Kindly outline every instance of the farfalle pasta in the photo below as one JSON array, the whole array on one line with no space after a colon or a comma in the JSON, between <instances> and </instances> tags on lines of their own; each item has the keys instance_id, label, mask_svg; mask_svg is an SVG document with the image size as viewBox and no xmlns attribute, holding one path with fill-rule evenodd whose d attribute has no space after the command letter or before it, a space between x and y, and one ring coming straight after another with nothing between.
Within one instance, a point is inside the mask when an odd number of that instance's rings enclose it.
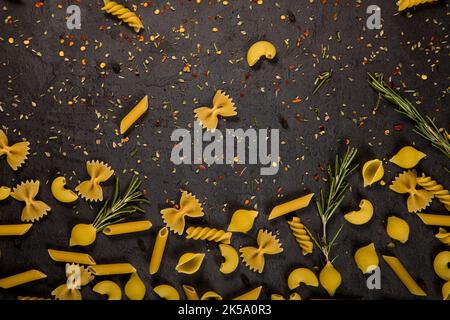
<instances>
[{"instance_id":1,"label":"farfalle pasta","mask_svg":"<svg viewBox=\"0 0 450 320\"><path fill-rule=\"evenodd\" d=\"M241 248L239 251L244 262L247 267L251 270L255 272L262 273L264 268L265 263L265 259L264 255L272 255L280 253L283 251L281 244L277 238L270 232L266 230L259 230L257 240L258 247L252 247L250 246Z\"/></svg>"},{"instance_id":2,"label":"farfalle pasta","mask_svg":"<svg viewBox=\"0 0 450 320\"><path fill-rule=\"evenodd\" d=\"M205 254L197 253L185 253L180 257L177 265L175 269L178 273L192 274L198 271L202 264Z\"/></svg>"},{"instance_id":3,"label":"farfalle pasta","mask_svg":"<svg viewBox=\"0 0 450 320\"><path fill-rule=\"evenodd\" d=\"M114 1L107 0L103 0L104 4L102 10L115 16L119 19L123 21L133 28L135 32L139 32L144 27L142 22L139 17L135 13L124 6Z\"/></svg>"},{"instance_id":4,"label":"farfalle pasta","mask_svg":"<svg viewBox=\"0 0 450 320\"><path fill-rule=\"evenodd\" d=\"M188 239L201 240L205 240L222 243L229 244L232 234L231 232L226 232L226 231L208 227L189 227L186 231L187 235L186 238Z\"/></svg>"},{"instance_id":5,"label":"farfalle pasta","mask_svg":"<svg viewBox=\"0 0 450 320\"><path fill-rule=\"evenodd\" d=\"M398 2L397 0L398 11L402 11L411 7L426 3L436 2L438 0L399 0Z\"/></svg>"},{"instance_id":6,"label":"farfalle pasta","mask_svg":"<svg viewBox=\"0 0 450 320\"><path fill-rule=\"evenodd\" d=\"M216 129L218 124L218 117L229 117L237 115L235 104L232 99L224 91L218 90L215 95L213 99L213 108L206 107L202 107L194 109L195 116L202 126L207 129L212 130Z\"/></svg>"},{"instance_id":7,"label":"farfalle pasta","mask_svg":"<svg viewBox=\"0 0 450 320\"><path fill-rule=\"evenodd\" d=\"M168 208L161 210L162 219L168 228L175 233L180 235L184 232L185 224L185 217L202 217L204 214L202 207L200 203L195 196L185 191L182 194L180 202L179 209L173 208Z\"/></svg>"},{"instance_id":8,"label":"farfalle pasta","mask_svg":"<svg viewBox=\"0 0 450 320\"><path fill-rule=\"evenodd\" d=\"M103 191L100 183L107 181L114 174L114 170L113 170L106 164L97 160L93 161L88 161L86 165L87 171L90 179L82 182L76 187L76 191L80 194L80 196L88 201L103 201Z\"/></svg>"},{"instance_id":9,"label":"farfalle pasta","mask_svg":"<svg viewBox=\"0 0 450 320\"><path fill-rule=\"evenodd\" d=\"M80 288L90 283L94 278L91 272L86 267L75 264L70 264L68 263L65 270L67 279L66 283L59 286L53 290L51 294L58 300L81 300L82 298Z\"/></svg>"},{"instance_id":10,"label":"farfalle pasta","mask_svg":"<svg viewBox=\"0 0 450 320\"><path fill-rule=\"evenodd\" d=\"M405 171L395 178L395 179L390 186L390 189L398 193L403 194L409 193L407 201L407 207L409 212L416 212L424 209L431 203L433 196L431 192L421 189L417 189L417 177L415 171L408 170L410 171Z\"/></svg>"},{"instance_id":11,"label":"farfalle pasta","mask_svg":"<svg viewBox=\"0 0 450 320\"><path fill-rule=\"evenodd\" d=\"M305 226L301 223L301 219L298 217L293 217L291 221L288 221L288 223L293 235L302 251L303 255L306 255L313 252L313 244L312 240L307 231Z\"/></svg>"},{"instance_id":12,"label":"farfalle pasta","mask_svg":"<svg viewBox=\"0 0 450 320\"><path fill-rule=\"evenodd\" d=\"M4 131L0 129L0 157L4 155L6 156L6 160L8 164L12 170L16 171L23 165L27 158L29 153L29 147L30 143L26 141L16 143L10 146L8 139Z\"/></svg>"},{"instance_id":13,"label":"farfalle pasta","mask_svg":"<svg viewBox=\"0 0 450 320\"><path fill-rule=\"evenodd\" d=\"M23 182L14 188L11 194L12 197L17 200L25 203L25 206L22 211L21 218L22 221L31 222L37 221L47 214L51 209L47 204L42 201L36 200L35 199L39 191L40 181L29 181Z\"/></svg>"},{"instance_id":14,"label":"farfalle pasta","mask_svg":"<svg viewBox=\"0 0 450 320\"><path fill-rule=\"evenodd\" d=\"M434 197L438 199L445 207L447 211L450 211L450 194L448 190L444 188L444 186L440 184L435 180L434 180L430 177L424 174L421 175L423 176L417 177L417 182L419 186L420 186L434 195Z\"/></svg>"}]
</instances>

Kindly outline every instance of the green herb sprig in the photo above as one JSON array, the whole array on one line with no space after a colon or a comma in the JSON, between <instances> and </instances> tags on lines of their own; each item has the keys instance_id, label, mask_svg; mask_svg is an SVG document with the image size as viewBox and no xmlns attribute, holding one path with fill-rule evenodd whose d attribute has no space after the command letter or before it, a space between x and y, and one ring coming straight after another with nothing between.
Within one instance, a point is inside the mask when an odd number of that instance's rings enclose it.
<instances>
[{"instance_id":1,"label":"green herb sprig","mask_svg":"<svg viewBox=\"0 0 450 320\"><path fill-rule=\"evenodd\" d=\"M148 200L143 197L143 193L139 189L141 185L141 181L135 176L133 176L130 181L126 190L123 195L119 195L120 190L119 179L116 177L114 196L112 201L106 200L102 208L98 213L93 223L93 227L99 232L110 225L122 221L136 212L144 213L144 210L137 205L144 203L148 203Z\"/></svg>"},{"instance_id":2,"label":"green herb sprig","mask_svg":"<svg viewBox=\"0 0 450 320\"><path fill-rule=\"evenodd\" d=\"M316 245L321 251L325 257L326 261L333 262L330 259L330 254L332 249L335 245L337 237L342 229L342 226L336 233L331 240L328 240L327 233L327 226L332 217L341 204L350 185L346 180L350 174L354 172L359 165L352 165L357 152L357 148L348 148L341 159L338 154L335 159L334 166L330 165L328 166L327 170L329 178L329 189L326 194L323 189L321 190L319 200L316 201L317 210L322 224L322 235L320 236L314 237L309 230L307 230Z\"/></svg>"},{"instance_id":3,"label":"green herb sprig","mask_svg":"<svg viewBox=\"0 0 450 320\"><path fill-rule=\"evenodd\" d=\"M332 71L327 71L320 73L315 80L313 86L313 90L312 94L314 95L331 77L332 75Z\"/></svg>"},{"instance_id":4,"label":"green herb sprig","mask_svg":"<svg viewBox=\"0 0 450 320\"><path fill-rule=\"evenodd\" d=\"M402 97L385 82L383 74L377 74L373 75L368 72L368 83L373 89L384 97L384 98L397 106L396 111L404 115L410 119L415 123L415 132L431 143L436 148L442 152L448 158L450 158L450 138L447 130L438 128L433 119L428 116L422 116L416 107L407 99Z\"/></svg>"}]
</instances>

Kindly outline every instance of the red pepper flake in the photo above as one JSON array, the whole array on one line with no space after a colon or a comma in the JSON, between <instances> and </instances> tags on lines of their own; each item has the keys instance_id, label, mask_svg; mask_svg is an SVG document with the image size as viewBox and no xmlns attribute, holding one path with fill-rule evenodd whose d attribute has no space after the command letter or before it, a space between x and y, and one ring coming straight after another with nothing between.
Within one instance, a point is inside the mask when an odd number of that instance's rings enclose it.
<instances>
[{"instance_id":1,"label":"red pepper flake","mask_svg":"<svg viewBox=\"0 0 450 320\"><path fill-rule=\"evenodd\" d=\"M336 22L337 20L337 13L334 13L332 16L333 22Z\"/></svg>"},{"instance_id":2,"label":"red pepper flake","mask_svg":"<svg viewBox=\"0 0 450 320\"><path fill-rule=\"evenodd\" d=\"M250 202L248 199L245 199L244 202L244 206L248 206Z\"/></svg>"},{"instance_id":3,"label":"red pepper flake","mask_svg":"<svg viewBox=\"0 0 450 320\"><path fill-rule=\"evenodd\" d=\"M303 101L299 98L296 98L291 101L294 103L299 103Z\"/></svg>"},{"instance_id":4,"label":"red pepper flake","mask_svg":"<svg viewBox=\"0 0 450 320\"><path fill-rule=\"evenodd\" d=\"M394 128L395 131L402 131L402 130L404 127L404 125L402 124L394 124L393 128Z\"/></svg>"},{"instance_id":5,"label":"red pepper flake","mask_svg":"<svg viewBox=\"0 0 450 320\"><path fill-rule=\"evenodd\" d=\"M321 164L319 166L320 171L325 172L326 170L326 169L325 165Z\"/></svg>"},{"instance_id":6,"label":"red pepper flake","mask_svg":"<svg viewBox=\"0 0 450 320\"><path fill-rule=\"evenodd\" d=\"M313 178L315 181L319 181L320 179L320 175L317 174L313 176Z\"/></svg>"},{"instance_id":7,"label":"red pepper flake","mask_svg":"<svg viewBox=\"0 0 450 320\"><path fill-rule=\"evenodd\" d=\"M240 96L241 98L245 96L245 93L241 92L240 91Z\"/></svg>"},{"instance_id":8,"label":"red pepper flake","mask_svg":"<svg viewBox=\"0 0 450 320\"><path fill-rule=\"evenodd\" d=\"M44 2L40 1L36 2L35 1L35 6L36 8L40 8L40 7L44 6Z\"/></svg>"},{"instance_id":9,"label":"red pepper flake","mask_svg":"<svg viewBox=\"0 0 450 320\"><path fill-rule=\"evenodd\" d=\"M309 31L307 28L303 33L304 36L307 37L309 36Z\"/></svg>"},{"instance_id":10,"label":"red pepper flake","mask_svg":"<svg viewBox=\"0 0 450 320\"><path fill-rule=\"evenodd\" d=\"M129 138L127 137L123 138L121 140L122 143L125 143L129 141Z\"/></svg>"},{"instance_id":11,"label":"red pepper flake","mask_svg":"<svg viewBox=\"0 0 450 320\"><path fill-rule=\"evenodd\" d=\"M200 164L199 167L200 170L205 170L206 168L204 164Z\"/></svg>"},{"instance_id":12,"label":"red pepper flake","mask_svg":"<svg viewBox=\"0 0 450 320\"><path fill-rule=\"evenodd\" d=\"M208 70L204 72L204 76L207 77L209 76L210 71Z\"/></svg>"}]
</instances>

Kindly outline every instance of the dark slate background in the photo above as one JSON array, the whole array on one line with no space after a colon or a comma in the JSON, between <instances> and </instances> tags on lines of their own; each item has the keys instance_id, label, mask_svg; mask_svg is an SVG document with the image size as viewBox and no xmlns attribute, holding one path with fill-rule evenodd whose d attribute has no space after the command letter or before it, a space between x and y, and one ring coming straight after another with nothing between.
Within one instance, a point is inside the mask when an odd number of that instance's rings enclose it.
<instances>
[{"instance_id":1,"label":"dark slate background","mask_svg":"<svg viewBox=\"0 0 450 320\"><path fill-rule=\"evenodd\" d=\"M285 217L268 222L267 216L273 206L311 191L317 193L326 186L323 166L345 149L345 138L359 149L358 163L377 157L384 160L386 172L384 179L388 183L402 170L387 161L401 146L413 144L428 155L417 167L449 186L448 159L412 132L412 125L383 100L376 109L377 96L366 83L366 71L392 74L393 84L416 92L403 93L418 103L422 112L436 118L439 126L448 128L448 52L448 3L444 1L397 14L395 1L370 1L382 8L383 30L365 30L367 4L360 1L264 1L262 7L251 1L233 1L227 6L211 1L171 1L172 10L159 1L146 8L137 1L127 1L128 6L136 4L145 26L141 43L133 31L102 12L100 1L46 1L43 7L35 8L34 1L0 1L0 123L13 143L24 137L31 142L31 155L22 170L13 173L3 159L0 163L0 185L14 186L25 179L40 179L41 185L40 198L52 207L51 213L33 226L30 232L22 237L0 239L0 277L36 268L48 274L48 279L1 292L0 298L13 299L18 295L50 296L51 291L65 281L64 264L52 262L46 253L47 248L67 249L71 228L77 223L91 222L100 205L90 205L80 200L72 207L59 204L51 196L49 184L57 175L65 174L72 189L87 176L84 164L87 160L98 159L109 163L125 183L134 171L141 177L151 205L145 207L145 217L153 222L152 232L109 238L101 234L93 246L75 249L91 254L98 263L131 262L147 285L146 299L156 299L151 287L164 283L172 284L182 292L181 284L194 285L200 294L212 289L226 297L232 297L259 285L265 286L262 298L269 298L271 293L290 294L286 281L290 271L297 267L322 268L322 259L319 252L303 257L290 232ZM437 253L447 248L432 236L438 230L426 226L406 210L405 198L378 184L364 189L360 170L350 178L352 188L330 226L330 234L344 224L335 252L335 266L342 273L343 281L336 298L391 299L414 299L382 260L382 290L367 290L365 278L354 264L353 255L356 249L373 241L378 253L394 253L429 294L427 298L439 299L442 282L433 272L432 261ZM259 127L280 129L282 167L276 176L259 176L259 166L223 166L217 165L201 170L195 165L174 166L169 160L171 148L170 135L175 128L186 128L193 123L193 108L209 104L217 88L224 90L235 99L239 116L219 121L219 129ZM241 263L236 272L225 276L219 273L220 254L216 244L191 241L171 234L161 271L153 277L148 274L148 265L156 233L162 225L159 210L179 199L181 188L192 192L204 203L205 217L197 221L189 220L188 225L207 225L226 229L234 209L257 207L260 213L252 230L247 235L233 234L233 247L255 244L258 229L265 228L278 233L285 250L282 254L267 257L264 274L254 274ZM117 131L120 118L146 93L151 107L141 122L127 134L129 141L122 144ZM249 71L244 55L252 42L265 38L277 46L277 59ZM407 219L411 229L409 242L390 249L384 223L391 214ZM375 206L374 218L365 226L351 226L342 217L342 213L356 209L361 198L371 199ZM207 253L200 271L193 276L177 274L174 269L180 255L188 250ZM19 223L22 204L11 199L0 203L0 223ZM82 7L82 29L67 31L64 20L66 6L77 3ZM297 213L312 230L320 230L316 209L312 206ZM332 68L333 77L315 96L311 95L312 84L319 73ZM298 290L303 298L327 297L322 288L303 287ZM82 289L83 299L103 299L90 290L98 279ZM435 201L427 212L444 212L444 207ZM111 277L123 287L128 276ZM180 73L185 63L191 64L191 73ZM112 179L104 187L107 196L112 191ZM151 35L159 35L157 48L149 39ZM174 32L181 24L185 27L185 34ZM152 13L156 7L163 9L159 16ZM321 53L321 45L328 48L324 58ZM215 55L214 42L223 54ZM298 96L303 100L298 104L290 102ZM102 61L108 65L103 71L98 67ZM403 128L399 131L393 130L396 123ZM16 40L14 44L7 43L10 36ZM80 45L86 45L86 52L80 52ZM420 77L423 73L429 77L425 82ZM284 14L289 16L284 22L279 17ZM66 60L57 54L62 49ZM74 46L68 46L72 34ZM28 47L22 43L31 37ZM210 32L215 25L220 32ZM71 107L67 103L78 97ZM341 43L335 38L339 31Z\"/></svg>"}]
</instances>

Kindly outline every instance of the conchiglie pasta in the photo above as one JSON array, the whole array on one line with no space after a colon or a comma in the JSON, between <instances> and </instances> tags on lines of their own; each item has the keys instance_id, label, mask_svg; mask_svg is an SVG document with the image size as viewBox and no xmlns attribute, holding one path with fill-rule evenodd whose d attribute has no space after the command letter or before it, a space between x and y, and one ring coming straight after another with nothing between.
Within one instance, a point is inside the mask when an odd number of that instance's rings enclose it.
<instances>
[{"instance_id":1,"label":"conchiglie pasta","mask_svg":"<svg viewBox=\"0 0 450 320\"><path fill-rule=\"evenodd\" d=\"M373 243L369 244L369 245L359 248L356 252L354 256L354 259L358 267L361 271L364 274L369 273L371 272L377 268L379 264L379 260Z\"/></svg>"},{"instance_id":2,"label":"conchiglie pasta","mask_svg":"<svg viewBox=\"0 0 450 320\"><path fill-rule=\"evenodd\" d=\"M374 160L367 161L363 166L362 170L362 174L364 182L364 187L365 187L369 186L378 181L381 180L384 174L384 170L383 166L382 161L378 159L374 159Z\"/></svg>"},{"instance_id":3,"label":"conchiglie pasta","mask_svg":"<svg viewBox=\"0 0 450 320\"><path fill-rule=\"evenodd\" d=\"M184 253L180 258L176 267L176 271L180 272L178 273L192 274L198 271L202 263L205 256L205 254L195 253Z\"/></svg>"}]
</instances>

